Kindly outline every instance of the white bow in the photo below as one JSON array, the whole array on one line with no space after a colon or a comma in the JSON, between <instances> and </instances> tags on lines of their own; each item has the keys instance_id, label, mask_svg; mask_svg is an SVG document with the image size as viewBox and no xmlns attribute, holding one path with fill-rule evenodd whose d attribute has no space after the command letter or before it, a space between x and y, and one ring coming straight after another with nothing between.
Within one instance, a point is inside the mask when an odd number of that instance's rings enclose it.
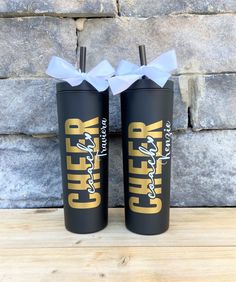
<instances>
[{"instance_id":1,"label":"white bow","mask_svg":"<svg viewBox=\"0 0 236 282\"><path fill-rule=\"evenodd\" d=\"M124 60L121 61L118 66L116 72L116 76L109 78L108 81L110 87L113 94L114 95L118 94L122 92L128 88L136 81L144 76L149 78L161 87L163 87L171 75L171 72L177 69L177 63L175 49L170 51L166 52L161 55L151 62L150 64L141 66L136 65Z\"/></svg>"},{"instance_id":2,"label":"white bow","mask_svg":"<svg viewBox=\"0 0 236 282\"><path fill-rule=\"evenodd\" d=\"M53 56L50 61L46 73L50 76L68 82L72 86L76 86L81 84L85 80L97 89L98 93L99 92L105 91L109 86L107 79L114 75L115 71L111 64L106 60L104 60L91 70L87 73L82 73L81 70L77 70L73 65L62 59L58 57Z\"/></svg>"}]
</instances>

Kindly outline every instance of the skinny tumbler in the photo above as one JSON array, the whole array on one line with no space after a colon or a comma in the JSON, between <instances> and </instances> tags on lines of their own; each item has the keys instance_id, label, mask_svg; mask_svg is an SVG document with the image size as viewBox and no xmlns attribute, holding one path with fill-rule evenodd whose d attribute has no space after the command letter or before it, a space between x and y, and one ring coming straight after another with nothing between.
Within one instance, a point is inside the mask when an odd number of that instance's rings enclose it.
<instances>
[{"instance_id":1,"label":"skinny tumbler","mask_svg":"<svg viewBox=\"0 0 236 282\"><path fill-rule=\"evenodd\" d=\"M168 80L163 88L160 87L150 79L144 77L137 81L121 94L122 135L123 157L124 186L125 200L125 221L128 229L136 233L147 235L160 234L167 230L169 225L170 180L171 172L171 130L173 110L173 82ZM146 63L145 51L144 46L140 46L140 59L142 65Z\"/></svg>"},{"instance_id":2,"label":"skinny tumbler","mask_svg":"<svg viewBox=\"0 0 236 282\"><path fill-rule=\"evenodd\" d=\"M78 86L73 87L66 82L61 82L57 84L57 102L59 129L59 134L63 189L64 211L65 225L68 230L75 233L89 233L98 231L102 229L107 225L108 209L108 145L107 141L108 119L108 102L109 96L107 91L100 93L91 85L88 82L84 81ZM81 47L80 66L82 72L85 72L85 47Z\"/></svg>"}]
</instances>

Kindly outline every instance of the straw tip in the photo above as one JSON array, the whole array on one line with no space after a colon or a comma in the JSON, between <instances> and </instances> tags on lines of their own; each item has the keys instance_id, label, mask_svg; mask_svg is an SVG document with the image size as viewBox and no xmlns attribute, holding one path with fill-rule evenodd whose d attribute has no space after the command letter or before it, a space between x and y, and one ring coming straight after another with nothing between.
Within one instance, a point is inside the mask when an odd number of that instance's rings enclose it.
<instances>
[{"instance_id":1,"label":"straw tip","mask_svg":"<svg viewBox=\"0 0 236 282\"><path fill-rule=\"evenodd\" d=\"M83 57L86 53L86 51L87 51L85 46L80 46L80 53Z\"/></svg>"},{"instance_id":2,"label":"straw tip","mask_svg":"<svg viewBox=\"0 0 236 282\"><path fill-rule=\"evenodd\" d=\"M138 46L140 51L145 51L145 45L140 45Z\"/></svg>"},{"instance_id":3,"label":"straw tip","mask_svg":"<svg viewBox=\"0 0 236 282\"><path fill-rule=\"evenodd\" d=\"M146 54L145 45L139 45L139 49L140 63L142 65L146 65L147 63Z\"/></svg>"},{"instance_id":4,"label":"straw tip","mask_svg":"<svg viewBox=\"0 0 236 282\"><path fill-rule=\"evenodd\" d=\"M85 72L86 70L86 47L84 46L80 46L80 68L82 72Z\"/></svg>"}]
</instances>

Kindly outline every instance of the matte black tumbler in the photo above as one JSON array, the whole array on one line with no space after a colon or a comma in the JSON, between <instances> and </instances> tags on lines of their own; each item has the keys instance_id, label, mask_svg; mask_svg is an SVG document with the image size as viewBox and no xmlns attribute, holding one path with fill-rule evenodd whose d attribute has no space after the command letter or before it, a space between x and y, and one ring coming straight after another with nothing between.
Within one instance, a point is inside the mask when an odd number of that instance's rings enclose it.
<instances>
[{"instance_id":1,"label":"matte black tumbler","mask_svg":"<svg viewBox=\"0 0 236 282\"><path fill-rule=\"evenodd\" d=\"M134 83L130 88L121 94L122 135L123 151L124 186L125 198L125 219L127 228L136 233L147 235L160 234L167 230L169 226L170 179L171 173L171 130L173 110L173 82L168 80L163 89L149 79L143 78Z\"/></svg>"},{"instance_id":2,"label":"matte black tumbler","mask_svg":"<svg viewBox=\"0 0 236 282\"><path fill-rule=\"evenodd\" d=\"M68 230L75 233L89 233L98 231L102 229L107 225L108 211L108 144L107 139L108 131L108 101L109 97L108 90L100 93L92 86L88 82L84 81L81 85L74 87L65 82L57 83L57 103L59 127L59 132L61 160L63 187L64 209L65 225Z\"/></svg>"}]
</instances>

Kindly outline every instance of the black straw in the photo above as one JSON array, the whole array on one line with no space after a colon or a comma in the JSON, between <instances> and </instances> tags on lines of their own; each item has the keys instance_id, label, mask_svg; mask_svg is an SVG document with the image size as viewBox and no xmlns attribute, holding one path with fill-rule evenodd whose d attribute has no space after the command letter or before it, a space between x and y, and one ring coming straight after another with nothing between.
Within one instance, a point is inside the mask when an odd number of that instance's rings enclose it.
<instances>
[{"instance_id":1,"label":"black straw","mask_svg":"<svg viewBox=\"0 0 236 282\"><path fill-rule=\"evenodd\" d=\"M81 72L86 72L86 47L82 47L81 45L80 50L80 68Z\"/></svg>"},{"instance_id":2,"label":"black straw","mask_svg":"<svg viewBox=\"0 0 236 282\"><path fill-rule=\"evenodd\" d=\"M139 45L139 49L140 63L142 65L147 65L147 64L146 54L145 45Z\"/></svg>"}]
</instances>

